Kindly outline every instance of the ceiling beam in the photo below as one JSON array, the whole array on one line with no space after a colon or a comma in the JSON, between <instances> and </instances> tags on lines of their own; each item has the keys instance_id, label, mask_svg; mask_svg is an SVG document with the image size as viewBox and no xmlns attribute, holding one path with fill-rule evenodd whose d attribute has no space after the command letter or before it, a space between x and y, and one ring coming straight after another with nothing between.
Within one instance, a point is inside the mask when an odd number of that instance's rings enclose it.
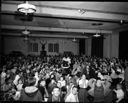
<instances>
[{"instance_id":1,"label":"ceiling beam","mask_svg":"<svg viewBox=\"0 0 128 103\"><path fill-rule=\"evenodd\" d=\"M37 33L31 34L30 32L29 37L41 37L54 38L75 38L73 37L78 38L80 39L85 38L85 39L89 37L86 36L82 36L76 35L75 36L71 35L59 35L53 34L55 35L49 34L35 34ZM24 37L20 34L22 33L8 33L4 32L3 31L2 36L6 36L4 37L8 36L21 37L21 36Z\"/></svg>"},{"instance_id":2,"label":"ceiling beam","mask_svg":"<svg viewBox=\"0 0 128 103\"><path fill-rule=\"evenodd\" d=\"M101 22L114 23L121 24L121 21L117 20L109 20L103 19L105 20L101 19L96 19L92 18L94 19L84 18L80 18L70 17L66 17L62 16L64 17L60 16L52 15L53 16L46 14L38 14L40 13L36 14L38 13L29 15L29 17L33 17L46 18L60 19L65 20L72 20L85 21L89 21L93 22L91 21L96 22ZM24 16L28 17L26 15L18 12L6 11L2 11L1 14L4 15L14 15L18 16L16 15L20 16ZM123 21L122 23L125 24L127 23L128 25L128 21L124 20Z\"/></svg>"},{"instance_id":3,"label":"ceiling beam","mask_svg":"<svg viewBox=\"0 0 128 103\"><path fill-rule=\"evenodd\" d=\"M64 28L60 28L46 27L39 27L30 26L26 27L30 30L39 31L49 31L53 32L51 31L58 32L68 32L81 33L97 33L97 29L76 29ZM14 25L1 25L1 28L3 29L7 29L18 30L16 29L20 30L24 30L26 28L24 26ZM113 31L105 30L101 30L98 32L105 34L111 34L112 32Z\"/></svg>"}]
</instances>

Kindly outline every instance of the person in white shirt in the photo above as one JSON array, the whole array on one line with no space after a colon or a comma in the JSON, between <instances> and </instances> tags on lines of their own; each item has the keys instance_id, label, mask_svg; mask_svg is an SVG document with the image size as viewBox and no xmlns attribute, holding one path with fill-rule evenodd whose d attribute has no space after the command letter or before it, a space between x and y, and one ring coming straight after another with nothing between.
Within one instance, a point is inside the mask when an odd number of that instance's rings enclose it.
<instances>
[{"instance_id":1,"label":"person in white shirt","mask_svg":"<svg viewBox=\"0 0 128 103\"><path fill-rule=\"evenodd\" d=\"M121 84L117 84L116 88L117 90L114 89L115 94L116 92L116 96L117 98L116 103L118 103L124 99L124 92L122 88L122 85Z\"/></svg>"},{"instance_id":2,"label":"person in white shirt","mask_svg":"<svg viewBox=\"0 0 128 103\"><path fill-rule=\"evenodd\" d=\"M78 84L80 88L78 91L78 97L80 102L89 102L87 98L88 96L87 90L86 89L88 86L88 80L86 78L85 74L83 74L80 79L78 83Z\"/></svg>"},{"instance_id":3,"label":"person in white shirt","mask_svg":"<svg viewBox=\"0 0 128 103\"><path fill-rule=\"evenodd\" d=\"M4 69L1 74L1 78L5 78L6 77L6 73Z\"/></svg>"},{"instance_id":4,"label":"person in white shirt","mask_svg":"<svg viewBox=\"0 0 128 103\"><path fill-rule=\"evenodd\" d=\"M61 87L65 87L66 85L66 80L65 82L64 77L61 76L59 81L57 81L61 83Z\"/></svg>"},{"instance_id":5,"label":"person in white shirt","mask_svg":"<svg viewBox=\"0 0 128 103\"><path fill-rule=\"evenodd\" d=\"M19 100L21 95L20 91L16 91L15 94L14 96L13 94L13 98L16 102L17 101Z\"/></svg>"},{"instance_id":6,"label":"person in white shirt","mask_svg":"<svg viewBox=\"0 0 128 103\"><path fill-rule=\"evenodd\" d=\"M65 98L65 102L79 102L78 98L78 94L77 90L78 90L76 86L73 85L69 94L68 92Z\"/></svg>"},{"instance_id":7,"label":"person in white shirt","mask_svg":"<svg viewBox=\"0 0 128 103\"><path fill-rule=\"evenodd\" d=\"M35 72L35 76L33 76L37 79L36 80L35 86L39 85L38 84L39 79L38 72Z\"/></svg>"},{"instance_id":8,"label":"person in white shirt","mask_svg":"<svg viewBox=\"0 0 128 103\"><path fill-rule=\"evenodd\" d=\"M23 82L20 78L18 81L17 87L16 85L18 91L21 91L23 88Z\"/></svg>"},{"instance_id":9,"label":"person in white shirt","mask_svg":"<svg viewBox=\"0 0 128 103\"><path fill-rule=\"evenodd\" d=\"M15 77L15 78L13 82L17 87L18 81L20 79L20 75L18 73Z\"/></svg>"},{"instance_id":10,"label":"person in white shirt","mask_svg":"<svg viewBox=\"0 0 128 103\"><path fill-rule=\"evenodd\" d=\"M79 86L82 88L87 88L88 84L88 79L87 81L86 77L84 73L81 77L81 79L79 81Z\"/></svg>"},{"instance_id":11,"label":"person in white shirt","mask_svg":"<svg viewBox=\"0 0 128 103\"><path fill-rule=\"evenodd\" d=\"M4 68L1 74L1 86L5 83L6 75L5 69Z\"/></svg>"},{"instance_id":12,"label":"person in white shirt","mask_svg":"<svg viewBox=\"0 0 128 103\"><path fill-rule=\"evenodd\" d=\"M98 76L102 81L104 78L104 76L100 73L102 72L98 72Z\"/></svg>"},{"instance_id":13,"label":"person in white shirt","mask_svg":"<svg viewBox=\"0 0 128 103\"><path fill-rule=\"evenodd\" d=\"M88 90L88 94L93 97L94 95L94 90L96 82L96 79L92 78L88 81L88 86L91 88Z\"/></svg>"}]
</instances>

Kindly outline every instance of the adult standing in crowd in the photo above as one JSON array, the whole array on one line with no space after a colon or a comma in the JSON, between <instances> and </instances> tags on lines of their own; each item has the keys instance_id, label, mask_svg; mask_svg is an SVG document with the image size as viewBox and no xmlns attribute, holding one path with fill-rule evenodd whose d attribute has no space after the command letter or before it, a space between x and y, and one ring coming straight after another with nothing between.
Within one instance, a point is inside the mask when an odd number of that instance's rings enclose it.
<instances>
[{"instance_id":1,"label":"adult standing in crowd","mask_svg":"<svg viewBox=\"0 0 128 103\"><path fill-rule=\"evenodd\" d=\"M80 79L78 83L79 87L80 87L78 93L78 97L80 102L85 102L83 103L89 102L87 98L88 97L88 93L86 89L87 89L88 85L88 79L87 81L86 76L87 75L83 74Z\"/></svg>"}]
</instances>

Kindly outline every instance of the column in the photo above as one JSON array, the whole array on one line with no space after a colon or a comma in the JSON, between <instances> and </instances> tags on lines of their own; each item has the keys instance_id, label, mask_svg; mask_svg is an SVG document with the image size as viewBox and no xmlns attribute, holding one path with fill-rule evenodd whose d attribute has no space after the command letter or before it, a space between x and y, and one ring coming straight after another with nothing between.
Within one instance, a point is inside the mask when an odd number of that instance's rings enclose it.
<instances>
[{"instance_id":1,"label":"column","mask_svg":"<svg viewBox=\"0 0 128 103\"><path fill-rule=\"evenodd\" d=\"M88 38L86 39L85 40L85 52L87 56L91 56L91 48L92 38Z\"/></svg>"},{"instance_id":2,"label":"column","mask_svg":"<svg viewBox=\"0 0 128 103\"><path fill-rule=\"evenodd\" d=\"M103 54L104 57L112 58L113 57L117 57L118 59L119 51L119 32L114 32L111 34L104 34L104 41Z\"/></svg>"},{"instance_id":3,"label":"column","mask_svg":"<svg viewBox=\"0 0 128 103\"><path fill-rule=\"evenodd\" d=\"M113 34L111 36L111 57L117 57L118 59L119 49L119 32L113 32Z\"/></svg>"}]
</instances>

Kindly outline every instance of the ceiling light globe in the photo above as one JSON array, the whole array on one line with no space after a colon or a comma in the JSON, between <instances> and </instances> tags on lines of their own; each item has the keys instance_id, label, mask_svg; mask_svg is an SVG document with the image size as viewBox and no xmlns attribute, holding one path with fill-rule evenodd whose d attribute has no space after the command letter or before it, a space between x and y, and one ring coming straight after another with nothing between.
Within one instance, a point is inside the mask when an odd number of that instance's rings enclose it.
<instances>
[{"instance_id":1,"label":"ceiling light globe","mask_svg":"<svg viewBox=\"0 0 128 103\"><path fill-rule=\"evenodd\" d=\"M20 12L25 13L32 13L36 12L36 7L34 5L30 4L28 4L27 2L23 4L20 4L18 5L18 9L16 9Z\"/></svg>"}]
</instances>

